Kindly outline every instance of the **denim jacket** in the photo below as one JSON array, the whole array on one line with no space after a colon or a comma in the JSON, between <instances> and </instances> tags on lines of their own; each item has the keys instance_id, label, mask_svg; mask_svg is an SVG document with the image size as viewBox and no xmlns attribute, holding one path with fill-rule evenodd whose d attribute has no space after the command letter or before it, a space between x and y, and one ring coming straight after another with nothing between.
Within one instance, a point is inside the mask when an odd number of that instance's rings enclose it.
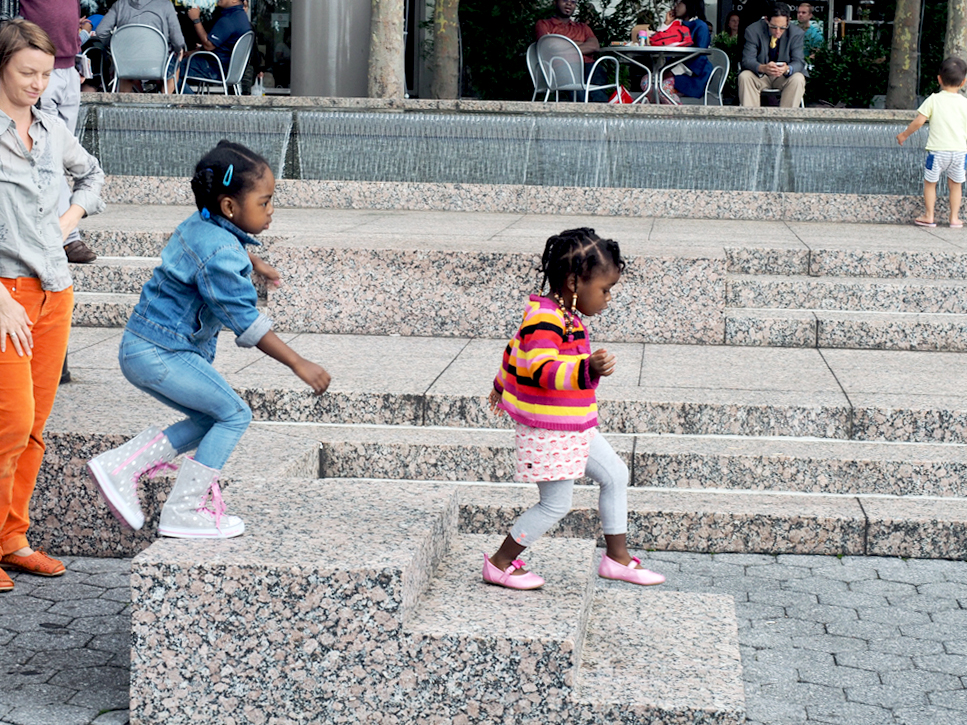
<instances>
[{"instance_id":1,"label":"denim jacket","mask_svg":"<svg viewBox=\"0 0 967 725\"><path fill-rule=\"evenodd\" d=\"M254 347L271 328L272 321L256 309L257 294L250 277L252 266L244 246L260 244L222 216L215 216L205 219L197 212L178 226L162 253L162 261L142 290L141 296L127 324L128 331L167 350L196 352L211 362L214 358L218 334L223 326L232 330L240 347Z\"/></svg>"}]
</instances>

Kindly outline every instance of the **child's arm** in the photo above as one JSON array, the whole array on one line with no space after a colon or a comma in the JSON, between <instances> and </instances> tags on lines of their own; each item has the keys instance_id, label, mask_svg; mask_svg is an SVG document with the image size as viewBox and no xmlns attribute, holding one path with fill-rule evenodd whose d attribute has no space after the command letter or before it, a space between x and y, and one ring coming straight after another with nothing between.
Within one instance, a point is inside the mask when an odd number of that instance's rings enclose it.
<instances>
[{"instance_id":1,"label":"child's arm","mask_svg":"<svg viewBox=\"0 0 967 725\"><path fill-rule=\"evenodd\" d=\"M905 141L928 121L928 119L925 115L918 113L917 117L913 120L905 130L896 136L898 144L902 146Z\"/></svg>"},{"instance_id":2,"label":"child's arm","mask_svg":"<svg viewBox=\"0 0 967 725\"><path fill-rule=\"evenodd\" d=\"M266 279L266 281L276 287L280 286L280 275L278 271L259 257L250 251L246 252L253 266L253 271Z\"/></svg>"},{"instance_id":3,"label":"child's arm","mask_svg":"<svg viewBox=\"0 0 967 725\"><path fill-rule=\"evenodd\" d=\"M288 367L301 379L311 387L316 394L320 394L326 391L330 383L331 377L324 368L303 358L282 341L271 329L261 339L255 347Z\"/></svg>"}]
</instances>

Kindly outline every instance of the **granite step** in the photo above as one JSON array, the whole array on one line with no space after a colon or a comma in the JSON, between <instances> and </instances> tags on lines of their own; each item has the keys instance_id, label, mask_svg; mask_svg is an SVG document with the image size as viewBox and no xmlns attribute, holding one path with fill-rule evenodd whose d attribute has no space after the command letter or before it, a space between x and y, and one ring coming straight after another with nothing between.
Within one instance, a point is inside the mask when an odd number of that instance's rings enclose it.
<instances>
[{"instance_id":1,"label":"granite step","mask_svg":"<svg viewBox=\"0 0 967 725\"><path fill-rule=\"evenodd\" d=\"M967 497L967 446L727 436L628 435L608 434L608 441L630 468L630 486L673 489L720 489L754 491ZM410 426L298 426L262 424L270 432L297 431L320 442L320 476L343 478L368 477L373 478L497 482L513 480L515 465L513 436L508 431Z\"/></svg>"},{"instance_id":2,"label":"granite step","mask_svg":"<svg viewBox=\"0 0 967 725\"><path fill-rule=\"evenodd\" d=\"M724 595L669 592L656 588L643 591L609 588L595 592L575 696L576 700L595 715L595 722L633 725L644 722L729 724L745 722L745 698L733 597Z\"/></svg>"},{"instance_id":3,"label":"granite step","mask_svg":"<svg viewBox=\"0 0 967 725\"><path fill-rule=\"evenodd\" d=\"M737 308L725 310L726 344L733 345L777 347L812 347L850 349L905 350L961 352L967 351L967 315L943 313L901 313L854 311Z\"/></svg>"},{"instance_id":4,"label":"granite step","mask_svg":"<svg viewBox=\"0 0 967 725\"><path fill-rule=\"evenodd\" d=\"M124 328L132 312L140 297L140 293L83 292L75 291L75 303L72 320L73 327Z\"/></svg>"},{"instance_id":5,"label":"granite step","mask_svg":"<svg viewBox=\"0 0 967 725\"><path fill-rule=\"evenodd\" d=\"M967 443L967 357L961 353L623 344L607 344L619 360L617 369L597 390L602 430L611 433L813 438L912 443ZM327 394L315 397L290 371L255 349L238 349L230 332L220 337L215 366L252 407L256 421L478 428L510 428L509 418L492 416L486 401L505 341L498 339L434 338L297 334L282 337L305 358L323 363L334 378ZM121 410L170 412L125 382L117 366L117 348L122 331L102 328L78 328L71 333L70 360L76 382L61 389L53 413L77 431L99 405L108 421Z\"/></svg>"},{"instance_id":6,"label":"granite step","mask_svg":"<svg viewBox=\"0 0 967 725\"><path fill-rule=\"evenodd\" d=\"M879 225L857 226L847 229L820 224L795 224L793 229L803 242L765 244L759 241L750 241L740 246L726 243L725 250L729 272L735 274L894 279L909 278L967 280L967 253L955 245L939 240L926 240L915 232L903 238L904 229Z\"/></svg>"},{"instance_id":7,"label":"granite step","mask_svg":"<svg viewBox=\"0 0 967 725\"><path fill-rule=\"evenodd\" d=\"M456 531L456 499L452 485L439 485L434 489L395 482L389 491L368 482L276 479L249 480L232 494L231 507L250 524L243 537L211 541L165 539L157 541L131 561L131 720L146 725L224 722L226 712L243 709L248 722L330 723L396 717L398 722L410 722L406 690L414 669L425 666L411 657L403 627L416 615L422 595ZM450 682L461 681L459 662L451 662L452 670L440 674Z\"/></svg>"},{"instance_id":8,"label":"granite step","mask_svg":"<svg viewBox=\"0 0 967 725\"><path fill-rule=\"evenodd\" d=\"M409 653L415 663L405 696L412 716L453 722L490 722L495 715L512 713L521 720L554 723L583 723L570 708L585 634L599 556L594 541L564 538L548 539L528 554L528 567L546 579L545 587L536 591L514 591L482 582L483 553L495 551L502 537L498 534L456 536L447 555L441 562L406 629Z\"/></svg>"},{"instance_id":9,"label":"granite step","mask_svg":"<svg viewBox=\"0 0 967 725\"><path fill-rule=\"evenodd\" d=\"M712 490L676 490L633 488L628 490L628 546L635 549L690 552L843 555L957 559L967 557L967 499L870 495L842 495ZM523 512L538 501L538 492L533 484L459 484L461 533L506 532ZM571 512L546 535L597 540L603 546L598 515L598 490L596 486L575 486Z\"/></svg>"},{"instance_id":10,"label":"granite step","mask_svg":"<svg viewBox=\"0 0 967 725\"><path fill-rule=\"evenodd\" d=\"M949 313L961 315L967 313L967 281L960 279L927 279L917 278L885 279L830 277L811 277L799 275L730 275L727 283L726 308L765 308L910 313Z\"/></svg>"},{"instance_id":11,"label":"granite step","mask_svg":"<svg viewBox=\"0 0 967 725\"><path fill-rule=\"evenodd\" d=\"M143 286L150 278L154 269L160 262L160 258L152 257L117 257L99 256L94 262L83 264L71 264L71 271L75 292L90 292L139 295Z\"/></svg>"}]
</instances>

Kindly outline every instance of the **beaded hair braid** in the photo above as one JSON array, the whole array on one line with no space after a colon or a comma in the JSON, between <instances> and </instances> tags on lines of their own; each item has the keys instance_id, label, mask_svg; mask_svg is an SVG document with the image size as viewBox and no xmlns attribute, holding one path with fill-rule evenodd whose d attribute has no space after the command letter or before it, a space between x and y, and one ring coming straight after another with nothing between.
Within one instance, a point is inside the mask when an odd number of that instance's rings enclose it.
<instances>
[{"instance_id":1,"label":"beaded hair braid","mask_svg":"<svg viewBox=\"0 0 967 725\"><path fill-rule=\"evenodd\" d=\"M612 240L599 238L593 229L584 227L564 231L548 239L541 260L541 268L542 278L539 292L543 294L544 286L548 285L551 296L558 302L565 314L566 334L571 337L573 333L573 317L576 312L577 294L572 295L569 311L562 294L568 279L574 277L576 289L579 280L589 280L597 269L601 269L611 265L620 273L624 271L625 263L620 254L618 243Z\"/></svg>"},{"instance_id":2,"label":"beaded hair braid","mask_svg":"<svg viewBox=\"0 0 967 725\"><path fill-rule=\"evenodd\" d=\"M242 145L223 139L197 163L191 185L197 208L203 213L221 215L219 197L225 195L238 199L255 186L255 182L269 169L268 162L261 156Z\"/></svg>"}]
</instances>

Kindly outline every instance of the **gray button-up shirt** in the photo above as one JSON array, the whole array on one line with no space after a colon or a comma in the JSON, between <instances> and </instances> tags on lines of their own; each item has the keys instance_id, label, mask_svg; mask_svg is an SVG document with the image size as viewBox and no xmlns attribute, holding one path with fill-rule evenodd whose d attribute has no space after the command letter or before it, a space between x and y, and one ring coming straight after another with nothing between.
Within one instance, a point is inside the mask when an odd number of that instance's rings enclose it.
<instances>
[{"instance_id":1,"label":"gray button-up shirt","mask_svg":"<svg viewBox=\"0 0 967 725\"><path fill-rule=\"evenodd\" d=\"M97 160L84 149L63 122L33 108L33 119L29 132L33 142L32 151L27 151L12 120L0 111L0 278L39 277L43 290L62 291L72 284L59 225L58 204L62 181L65 171L75 179L70 203L79 205L89 214L100 213L105 207L99 195L104 182L104 175Z\"/></svg>"}]
</instances>

